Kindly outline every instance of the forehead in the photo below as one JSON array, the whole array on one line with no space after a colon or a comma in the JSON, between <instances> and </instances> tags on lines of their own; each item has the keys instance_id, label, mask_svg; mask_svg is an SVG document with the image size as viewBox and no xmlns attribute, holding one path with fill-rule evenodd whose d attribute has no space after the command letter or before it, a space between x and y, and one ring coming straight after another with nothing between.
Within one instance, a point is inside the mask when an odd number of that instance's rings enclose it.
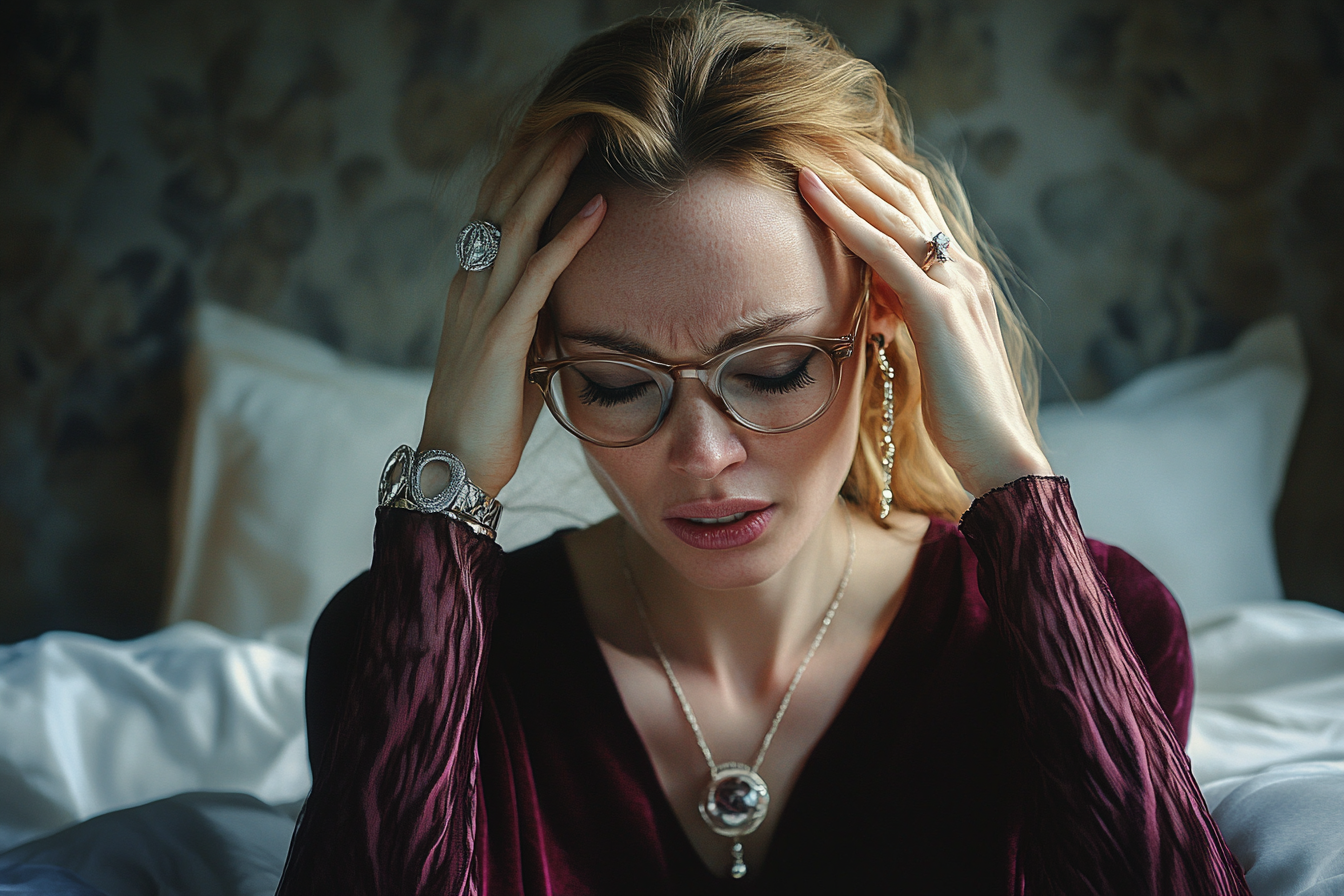
<instances>
[{"instance_id":1,"label":"forehead","mask_svg":"<svg viewBox=\"0 0 1344 896\"><path fill-rule=\"evenodd\" d=\"M823 308L809 320L809 330L846 314L852 294L853 269L837 239L815 220L809 222L798 197L718 170L698 173L671 197L651 197L624 186L605 191L609 208L599 230L557 281L549 304L561 331L600 329L634 337L670 356L700 354L735 326L767 316Z\"/></svg>"}]
</instances>

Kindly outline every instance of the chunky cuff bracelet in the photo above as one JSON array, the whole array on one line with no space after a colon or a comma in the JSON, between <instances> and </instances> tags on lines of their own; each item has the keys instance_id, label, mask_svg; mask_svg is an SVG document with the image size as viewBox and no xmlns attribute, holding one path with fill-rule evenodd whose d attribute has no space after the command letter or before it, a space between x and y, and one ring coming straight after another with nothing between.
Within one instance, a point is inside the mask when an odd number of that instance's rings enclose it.
<instances>
[{"instance_id":1,"label":"chunky cuff bracelet","mask_svg":"<svg viewBox=\"0 0 1344 896\"><path fill-rule=\"evenodd\" d=\"M379 506L442 514L463 523L476 533L495 540L502 505L473 484L467 477L463 464L457 457L446 451L433 450L417 453L410 446L404 445L394 451L384 467L379 488ZM448 468L448 481L444 488L434 496L427 496L422 489L422 474L430 463L445 463Z\"/></svg>"}]
</instances>

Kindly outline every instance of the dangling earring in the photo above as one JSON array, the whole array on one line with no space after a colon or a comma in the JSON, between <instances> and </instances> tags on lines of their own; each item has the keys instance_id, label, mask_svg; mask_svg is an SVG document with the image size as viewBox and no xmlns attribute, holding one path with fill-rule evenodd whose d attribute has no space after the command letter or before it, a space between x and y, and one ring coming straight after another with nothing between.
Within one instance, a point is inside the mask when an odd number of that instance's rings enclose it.
<instances>
[{"instance_id":1,"label":"dangling earring","mask_svg":"<svg viewBox=\"0 0 1344 896\"><path fill-rule=\"evenodd\" d=\"M880 518L884 519L888 516L893 496L891 489L891 482L894 463L895 447L892 435L894 424L894 396L893 391L894 371L884 350L885 340L882 334L878 333L871 336L876 351L877 361L882 376L883 398L882 437L881 443L883 475L883 486L880 497Z\"/></svg>"}]
</instances>

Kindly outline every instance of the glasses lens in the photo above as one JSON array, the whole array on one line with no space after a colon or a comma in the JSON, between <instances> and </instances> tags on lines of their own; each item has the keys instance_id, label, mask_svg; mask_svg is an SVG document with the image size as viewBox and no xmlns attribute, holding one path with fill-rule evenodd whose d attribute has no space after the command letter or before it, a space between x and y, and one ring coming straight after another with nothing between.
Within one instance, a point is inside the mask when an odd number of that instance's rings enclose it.
<instances>
[{"instance_id":1,"label":"glasses lens","mask_svg":"<svg viewBox=\"0 0 1344 896\"><path fill-rule=\"evenodd\" d=\"M789 429L810 420L827 406L836 389L836 367L825 352L813 346L796 344L773 344L747 350L727 361L720 373L720 386L724 400L741 418L766 431Z\"/></svg>"},{"instance_id":2,"label":"glasses lens","mask_svg":"<svg viewBox=\"0 0 1344 896\"><path fill-rule=\"evenodd\" d=\"M656 425L663 401L659 383L644 369L620 361L584 360L561 368L552 379L550 393L551 401L557 412L579 432L599 443L616 444L645 436Z\"/></svg>"}]
</instances>

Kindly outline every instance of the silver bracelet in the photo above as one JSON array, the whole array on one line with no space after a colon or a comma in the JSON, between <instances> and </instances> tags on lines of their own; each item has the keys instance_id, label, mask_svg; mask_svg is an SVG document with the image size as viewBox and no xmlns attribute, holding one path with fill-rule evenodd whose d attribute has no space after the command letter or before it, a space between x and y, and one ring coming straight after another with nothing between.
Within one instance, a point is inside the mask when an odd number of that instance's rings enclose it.
<instances>
[{"instance_id":1,"label":"silver bracelet","mask_svg":"<svg viewBox=\"0 0 1344 896\"><path fill-rule=\"evenodd\" d=\"M384 468L379 487L379 506L442 514L463 523L478 534L495 540L502 505L473 484L468 477L461 461L449 452L433 449L418 453L407 445L402 445L391 454ZM445 463L449 469L449 483L434 496L425 496L421 483L423 472L429 463Z\"/></svg>"}]
</instances>

